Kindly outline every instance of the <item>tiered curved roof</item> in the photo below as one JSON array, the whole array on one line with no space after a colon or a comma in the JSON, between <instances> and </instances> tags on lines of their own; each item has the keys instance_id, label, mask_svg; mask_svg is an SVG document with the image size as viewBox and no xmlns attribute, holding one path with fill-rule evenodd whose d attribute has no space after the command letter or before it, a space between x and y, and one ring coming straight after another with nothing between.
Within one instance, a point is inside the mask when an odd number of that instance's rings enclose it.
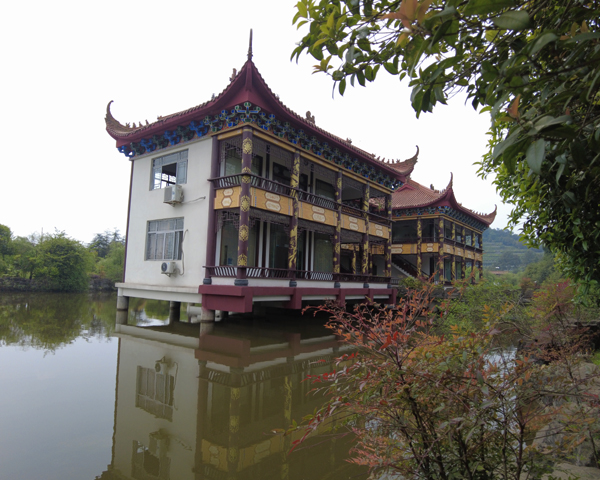
<instances>
[{"instance_id":1,"label":"tiered curved roof","mask_svg":"<svg viewBox=\"0 0 600 480\"><path fill-rule=\"evenodd\" d=\"M309 111L305 118L288 108L268 86L252 61L252 54L250 48L248 58L239 72L234 71L229 84L222 92L208 101L191 108L165 116L159 116L155 122L137 125L123 124L114 118L110 110L111 102L107 106L105 122L107 131L111 137L115 139L117 147L122 151L133 145L145 145L157 136L162 138L165 133L181 131L193 122L203 122L209 117L216 119L223 118L227 124L227 116L233 114L235 107L252 105L251 109L259 106L260 114L267 122L274 117L279 125L287 124L292 125L298 131L302 131L305 138L315 138L320 144L350 156L403 183L414 167L415 161L408 160L404 162L380 160L373 155L353 145L350 140L345 140L317 126Z\"/></svg>"},{"instance_id":2,"label":"tiered curved roof","mask_svg":"<svg viewBox=\"0 0 600 480\"><path fill-rule=\"evenodd\" d=\"M409 178L406 183L392 194L392 210L405 210L428 209L439 207L449 207L468 216L475 220L479 221L488 226L492 224L496 216L497 210L497 206L493 212L486 214L476 212L465 207L456 200L453 189L453 176L452 173L448 186L442 190L436 190L432 187L427 187Z\"/></svg>"}]
</instances>

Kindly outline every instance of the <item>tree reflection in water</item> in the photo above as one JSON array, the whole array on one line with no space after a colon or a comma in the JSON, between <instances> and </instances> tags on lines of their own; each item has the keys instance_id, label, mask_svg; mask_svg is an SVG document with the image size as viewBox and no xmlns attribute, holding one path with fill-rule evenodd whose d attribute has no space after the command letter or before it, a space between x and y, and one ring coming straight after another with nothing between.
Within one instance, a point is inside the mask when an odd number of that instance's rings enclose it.
<instances>
[{"instance_id":1,"label":"tree reflection in water","mask_svg":"<svg viewBox=\"0 0 600 480\"><path fill-rule=\"evenodd\" d=\"M30 294L0 294L0 346L8 345L39 349L50 352L69 344L78 338L109 338L114 330L116 310L116 295L61 294L53 293L34 293Z\"/></svg>"}]
</instances>

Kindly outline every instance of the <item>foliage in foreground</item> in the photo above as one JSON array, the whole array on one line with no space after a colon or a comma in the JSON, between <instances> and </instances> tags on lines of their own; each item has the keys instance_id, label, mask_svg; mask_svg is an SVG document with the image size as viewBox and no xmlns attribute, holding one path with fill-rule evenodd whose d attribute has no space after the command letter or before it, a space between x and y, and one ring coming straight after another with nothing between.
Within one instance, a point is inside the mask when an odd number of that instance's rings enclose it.
<instances>
[{"instance_id":1,"label":"foliage in foreground","mask_svg":"<svg viewBox=\"0 0 600 480\"><path fill-rule=\"evenodd\" d=\"M483 328L470 332L453 325L447 335L436 333L435 327L446 315L447 309L431 310L430 287L412 292L392 310L373 305L360 305L351 314L334 305L319 308L331 314L329 328L349 344L357 348L358 353L340 357L338 365L352 358L355 362L328 374L309 377L316 390L330 395L328 402L318 411L304 419L304 439L334 418L351 428L357 439L351 462L414 479L509 479L536 478L552 469L547 460L549 453L564 454L582 442L598 436L598 399L585 394L590 378L580 379L577 374L576 344L563 342L551 366L544 366L532 356L532 352L517 354L499 349L496 340L501 331L493 325L509 312L483 312ZM560 434L556 443L534 445L531 440L536 431L557 417L564 420L552 435ZM545 351L536 351L537 360L543 358Z\"/></svg>"},{"instance_id":2,"label":"foliage in foreground","mask_svg":"<svg viewBox=\"0 0 600 480\"><path fill-rule=\"evenodd\" d=\"M348 81L362 85L374 81L382 65L390 74L408 78L413 89L411 100L415 113L430 112L437 103L444 104L459 91L464 91L474 107L489 112L491 119L489 150L482 160L480 172L483 176L492 174L503 200L514 205L510 220L512 226L522 225L524 236L530 245L538 246L542 243L561 256L567 277L588 282L600 281L600 213L596 193L600 185L600 38L598 16L600 6L597 0L403 0L299 0L294 21L300 27L308 22L309 30L293 52L292 58L306 51L318 60L315 70L329 74L343 95Z\"/></svg>"}]
</instances>

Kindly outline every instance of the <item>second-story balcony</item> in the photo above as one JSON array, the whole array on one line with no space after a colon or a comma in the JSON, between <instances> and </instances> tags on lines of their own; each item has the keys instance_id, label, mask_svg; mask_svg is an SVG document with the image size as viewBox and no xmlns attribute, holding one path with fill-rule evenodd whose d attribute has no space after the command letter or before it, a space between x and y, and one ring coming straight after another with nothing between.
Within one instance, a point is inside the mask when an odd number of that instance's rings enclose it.
<instances>
[{"instance_id":1,"label":"second-story balcony","mask_svg":"<svg viewBox=\"0 0 600 480\"><path fill-rule=\"evenodd\" d=\"M251 207L266 210L285 215L292 215L292 201L295 196L300 203L300 217L307 220L334 226L337 221L335 216L338 212L342 214L342 227L362 233L366 233L366 222L367 218L371 224L368 233L375 236L387 238L389 234L390 220L378 213L365 212L321 195L308 192L300 188L294 188L288 185L253 174L240 174L242 173L210 179L217 191L215 208L218 209L239 207L239 194L242 184L246 181L254 190Z\"/></svg>"}]
</instances>

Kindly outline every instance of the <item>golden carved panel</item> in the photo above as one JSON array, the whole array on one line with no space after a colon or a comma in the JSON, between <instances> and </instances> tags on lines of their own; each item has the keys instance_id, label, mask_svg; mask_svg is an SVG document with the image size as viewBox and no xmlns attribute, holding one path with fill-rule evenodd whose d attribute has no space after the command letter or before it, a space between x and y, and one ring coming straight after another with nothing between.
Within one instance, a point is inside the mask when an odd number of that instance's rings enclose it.
<instances>
[{"instance_id":1,"label":"golden carved panel","mask_svg":"<svg viewBox=\"0 0 600 480\"><path fill-rule=\"evenodd\" d=\"M315 206L311 204L303 202L299 202L299 218L315 222L333 226L337 225L336 214L333 210Z\"/></svg>"},{"instance_id":2,"label":"golden carved panel","mask_svg":"<svg viewBox=\"0 0 600 480\"><path fill-rule=\"evenodd\" d=\"M293 207L292 200L286 196L277 194L253 187L251 190L252 202L253 207L289 216L293 215Z\"/></svg>"},{"instance_id":3,"label":"golden carved panel","mask_svg":"<svg viewBox=\"0 0 600 480\"><path fill-rule=\"evenodd\" d=\"M414 244L393 244L391 247L391 253L394 254L416 254L417 252L417 244L412 243Z\"/></svg>"},{"instance_id":4,"label":"golden carved panel","mask_svg":"<svg viewBox=\"0 0 600 480\"><path fill-rule=\"evenodd\" d=\"M369 226L369 234L375 236L382 238L388 239L389 237L389 228L386 226L381 225L370 221Z\"/></svg>"},{"instance_id":5,"label":"golden carved panel","mask_svg":"<svg viewBox=\"0 0 600 480\"><path fill-rule=\"evenodd\" d=\"M239 198L241 190L241 187L232 187L230 188L217 190L215 196L215 202L214 209L235 208L239 208Z\"/></svg>"},{"instance_id":6,"label":"golden carved panel","mask_svg":"<svg viewBox=\"0 0 600 480\"><path fill-rule=\"evenodd\" d=\"M426 253L438 252L439 248L439 244L437 243L422 243L421 246L421 252Z\"/></svg>"},{"instance_id":7,"label":"golden carved panel","mask_svg":"<svg viewBox=\"0 0 600 480\"><path fill-rule=\"evenodd\" d=\"M365 223L364 219L349 216L349 215L342 214L342 228L360 233L365 233L366 229L365 228Z\"/></svg>"}]
</instances>

